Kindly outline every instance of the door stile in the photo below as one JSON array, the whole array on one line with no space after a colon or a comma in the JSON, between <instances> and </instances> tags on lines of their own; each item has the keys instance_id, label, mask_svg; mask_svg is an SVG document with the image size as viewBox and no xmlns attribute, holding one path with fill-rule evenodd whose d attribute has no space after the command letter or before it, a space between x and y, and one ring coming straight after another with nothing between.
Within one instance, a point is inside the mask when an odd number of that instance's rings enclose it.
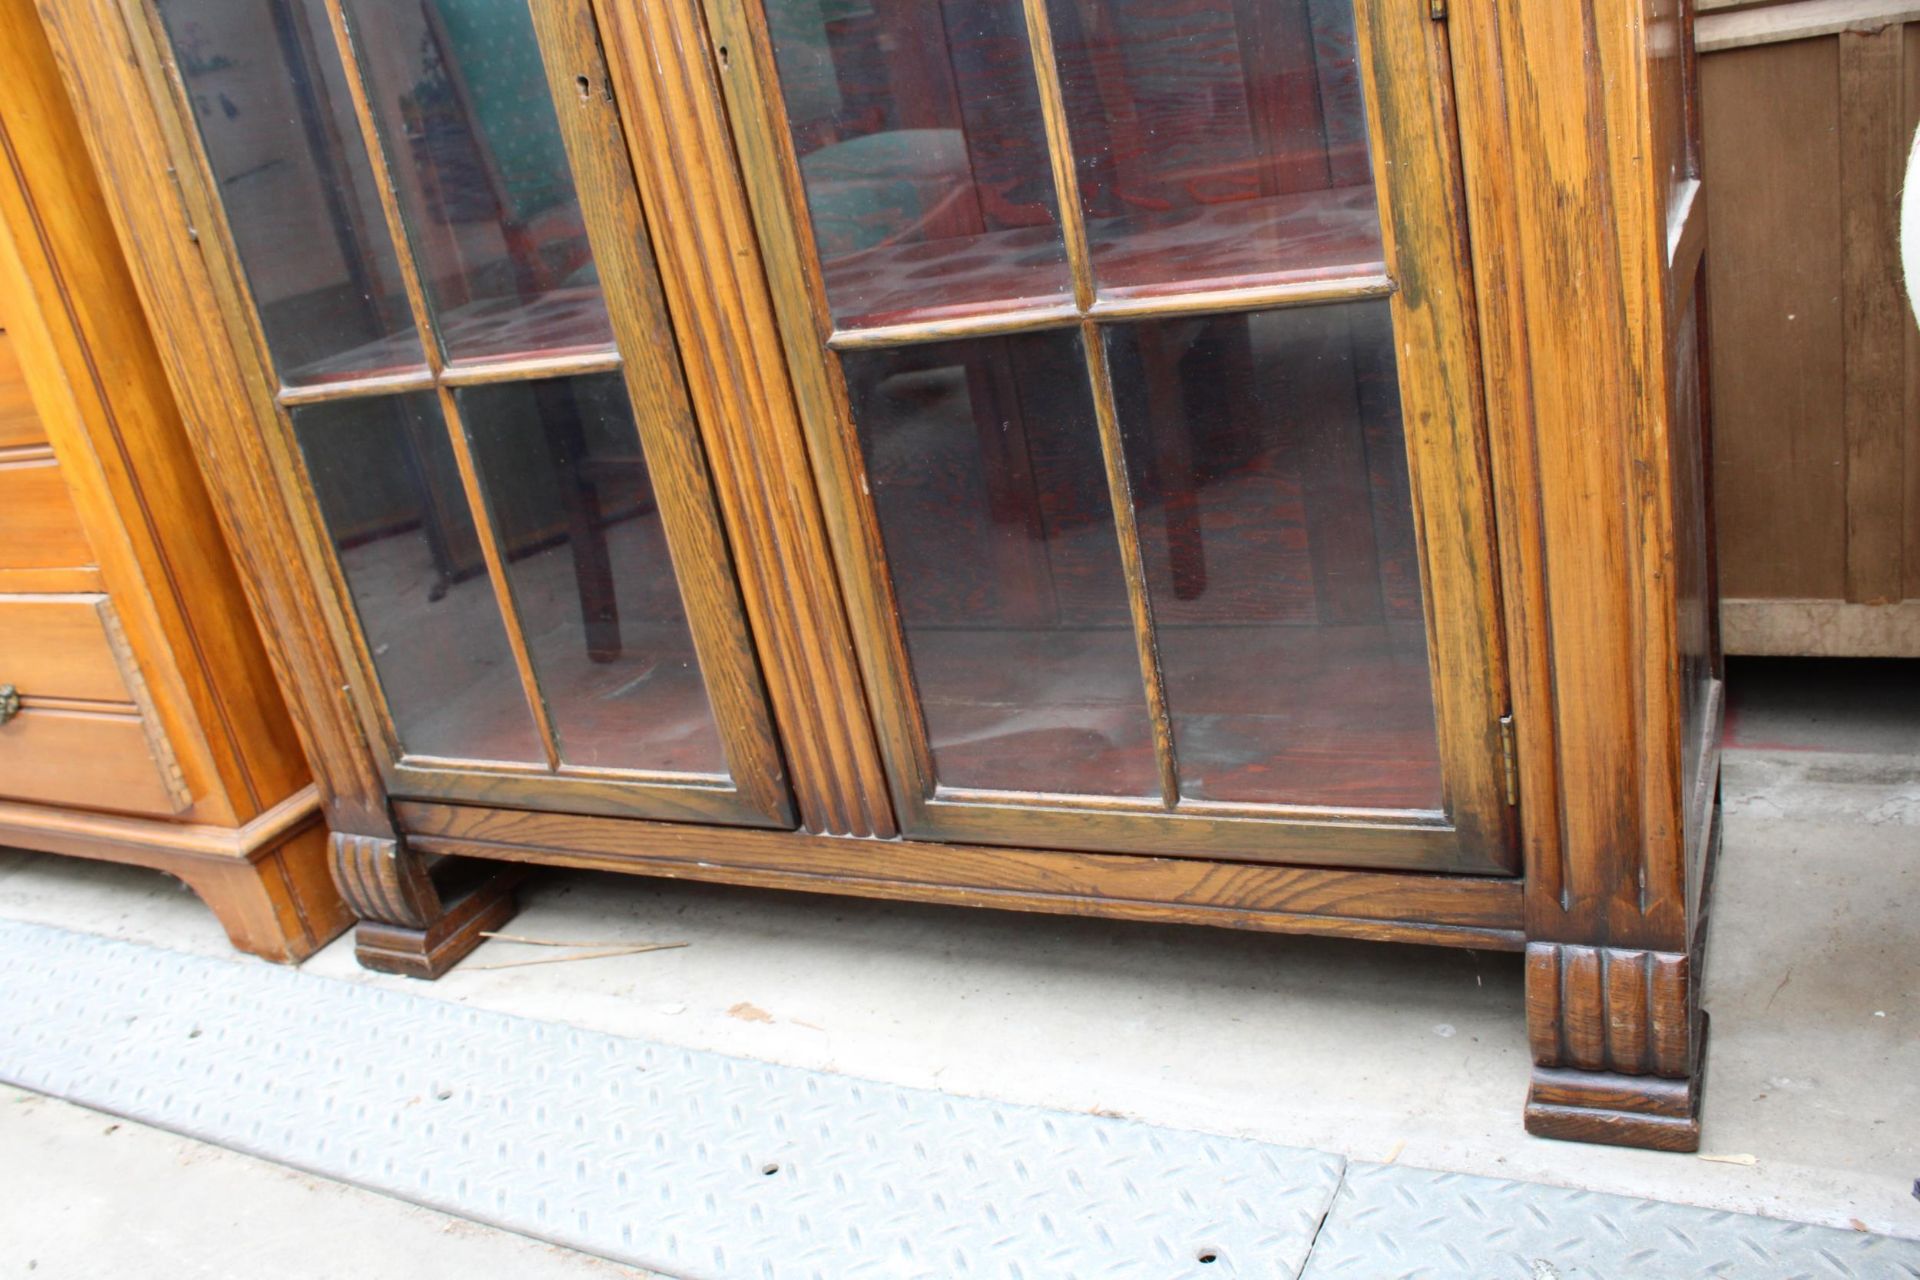
<instances>
[{"instance_id":1,"label":"door stile","mask_svg":"<svg viewBox=\"0 0 1920 1280\"><path fill-rule=\"evenodd\" d=\"M736 157L720 80L728 70L713 52L697 0L666 0L649 5L595 4L666 300L679 328L689 394L708 444L719 499L732 534L748 614L754 628L802 822L809 830L857 836L892 836L898 830L819 494L793 401L796 394L746 195L734 178Z\"/></svg>"},{"instance_id":2,"label":"door stile","mask_svg":"<svg viewBox=\"0 0 1920 1280\"><path fill-rule=\"evenodd\" d=\"M728 51L721 80L754 226L764 251L769 286L835 561L844 584L852 637L866 680L868 714L882 746L881 758L904 832L922 824L932 791L933 764L899 625L899 612L887 574L878 526L871 506L856 499L839 478L860 473L859 449L852 430L852 409L838 362L820 354L835 332L818 264L808 249L811 218L797 180L797 159L782 126L771 42L744 0L694 0L702 5L713 44Z\"/></svg>"},{"instance_id":3,"label":"door stile","mask_svg":"<svg viewBox=\"0 0 1920 1280\"><path fill-rule=\"evenodd\" d=\"M1354 0L1371 129L1380 136L1370 155L1382 198L1382 231L1389 267L1399 286L1388 301L1403 358L1399 371L1406 411L1410 481L1420 530L1434 701L1449 814L1468 839L1506 870L1519 870L1518 824L1507 794L1501 722L1510 709L1488 433L1447 25L1394 0Z\"/></svg>"},{"instance_id":4,"label":"door stile","mask_svg":"<svg viewBox=\"0 0 1920 1280\"><path fill-rule=\"evenodd\" d=\"M767 721L757 656L742 615L733 560L724 538L688 401L676 345L642 217L612 84L589 0L533 0L531 12L573 175L583 194L582 204L644 450L663 512L672 565L725 748L731 778L745 800L770 820L787 826L793 819L785 767Z\"/></svg>"}]
</instances>

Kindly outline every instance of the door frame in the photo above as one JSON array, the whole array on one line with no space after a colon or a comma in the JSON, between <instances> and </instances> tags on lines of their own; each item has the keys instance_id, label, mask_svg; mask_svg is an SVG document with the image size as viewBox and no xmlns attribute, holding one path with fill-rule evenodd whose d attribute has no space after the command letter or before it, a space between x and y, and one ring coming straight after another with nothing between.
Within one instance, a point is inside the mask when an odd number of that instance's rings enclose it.
<instances>
[{"instance_id":1,"label":"door frame","mask_svg":"<svg viewBox=\"0 0 1920 1280\"><path fill-rule=\"evenodd\" d=\"M1292 297L1208 298L1201 315L1386 295L1391 308L1425 609L1431 682L1442 769L1442 807L1434 811L1047 796L938 786L839 360L831 343L834 329L760 0L699 0L704 10L799 405L901 829L913 837L974 843L1346 866L1514 874L1520 869L1508 768L1509 708L1487 434L1446 30L1418 5L1356 0L1355 13L1373 172L1381 211L1387 279L1341 295L1317 287ZM1068 242L1077 213L1070 171L1055 161L1056 193ZM1030 32L1046 32L1045 0L1023 0ZM1082 302L1078 315L1089 325L1099 315Z\"/></svg>"},{"instance_id":2,"label":"door frame","mask_svg":"<svg viewBox=\"0 0 1920 1280\"><path fill-rule=\"evenodd\" d=\"M289 409L312 398L281 389L182 77L154 0L120 0L136 58L168 139L173 169L220 304L224 327L245 380L280 500L291 516L308 576L316 586L327 634L348 672L346 696L365 736L384 791L393 798L509 805L549 811L781 828L795 824L795 810L700 436L692 414L601 44L588 0L532 0L530 11L615 337L615 355L586 360L570 355L490 362L512 381L620 370L669 541L673 568L728 766L725 776L577 766L558 761L536 686L521 663L531 709L549 747L547 762L525 763L408 754L402 747L293 433ZM382 182L381 198L404 277L416 271L389 184ZM484 545L490 542L485 499L469 461L464 459L462 485ZM385 158L362 101L354 103L377 179L386 177ZM350 42L340 0L324 0L337 50ZM413 389L450 395L452 383L439 381L440 356L427 350L435 381ZM460 382L490 380L478 361L461 367ZM582 74L610 91L582 95L572 90ZM467 447L456 415L447 414L457 455ZM488 564L496 593L507 599L501 564ZM363 99L360 74L348 64L350 95Z\"/></svg>"}]
</instances>

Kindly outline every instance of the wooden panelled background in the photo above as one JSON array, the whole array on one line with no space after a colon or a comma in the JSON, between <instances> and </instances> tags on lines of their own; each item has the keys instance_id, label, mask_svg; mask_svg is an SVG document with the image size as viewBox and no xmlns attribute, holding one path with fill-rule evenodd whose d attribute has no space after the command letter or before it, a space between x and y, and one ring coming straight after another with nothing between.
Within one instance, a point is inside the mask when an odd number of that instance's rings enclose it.
<instances>
[{"instance_id":1,"label":"wooden panelled background","mask_svg":"<svg viewBox=\"0 0 1920 1280\"><path fill-rule=\"evenodd\" d=\"M1909 0L1807 0L1762 4L1699 0L1696 42L1700 56L1706 190L1710 192L1708 255L1714 467L1724 647L1731 653L1920 656L1920 333L1901 293L1896 242L1897 204L1908 147L1920 118L1920 4Z\"/></svg>"}]
</instances>

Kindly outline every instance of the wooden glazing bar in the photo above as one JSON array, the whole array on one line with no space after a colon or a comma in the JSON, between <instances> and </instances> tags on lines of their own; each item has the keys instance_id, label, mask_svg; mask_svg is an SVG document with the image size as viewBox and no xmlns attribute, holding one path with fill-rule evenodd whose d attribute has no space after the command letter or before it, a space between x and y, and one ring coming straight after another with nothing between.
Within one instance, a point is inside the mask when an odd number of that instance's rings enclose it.
<instances>
[{"instance_id":1,"label":"wooden glazing bar","mask_svg":"<svg viewBox=\"0 0 1920 1280\"><path fill-rule=\"evenodd\" d=\"M276 402L283 407L291 407L429 390L436 384L432 370L424 369L300 386L282 386L276 394Z\"/></svg>"},{"instance_id":2,"label":"wooden glazing bar","mask_svg":"<svg viewBox=\"0 0 1920 1280\"><path fill-rule=\"evenodd\" d=\"M440 371L439 380L444 385L460 387L589 375L619 371L623 362L619 351L609 349L582 353L520 357L509 359L459 361L449 364Z\"/></svg>"},{"instance_id":3,"label":"wooden glazing bar","mask_svg":"<svg viewBox=\"0 0 1920 1280\"><path fill-rule=\"evenodd\" d=\"M1068 327L1082 318L1079 308L1069 303L1039 308L1003 311L967 317L833 330L826 342L833 350L853 350L894 347L959 339L1010 335Z\"/></svg>"},{"instance_id":4,"label":"wooden glazing bar","mask_svg":"<svg viewBox=\"0 0 1920 1280\"><path fill-rule=\"evenodd\" d=\"M1154 623L1106 352L1101 332L1091 320L1082 321L1082 337L1115 526L1117 532L1130 613L1145 691L1164 808L1173 809L1179 802L1179 783L1170 715L1154 631Z\"/></svg>"},{"instance_id":5,"label":"wooden glazing bar","mask_svg":"<svg viewBox=\"0 0 1920 1280\"><path fill-rule=\"evenodd\" d=\"M500 610L523 691L540 738L549 769L560 766L557 738L534 673L531 658L505 571L504 558L452 388L438 381L443 364L422 279L399 205L396 188L391 180L375 182L411 315L420 336L424 358L437 383L436 392L497 605ZM324 1L357 124L376 175L391 175L392 171L376 124L364 74L358 63L342 0Z\"/></svg>"},{"instance_id":6,"label":"wooden glazing bar","mask_svg":"<svg viewBox=\"0 0 1920 1280\"><path fill-rule=\"evenodd\" d=\"M1141 318L1204 314L1228 314L1315 304L1348 302L1390 296L1398 286L1385 274L1370 274L1343 278L1219 290L1202 290L1152 295L1095 298L1087 313L1096 320L1113 321Z\"/></svg>"},{"instance_id":7,"label":"wooden glazing bar","mask_svg":"<svg viewBox=\"0 0 1920 1280\"><path fill-rule=\"evenodd\" d=\"M1075 168L1063 86L1060 78L1046 0L1022 0L1035 71L1064 245L1070 266L1077 308L1084 314L1094 303L1095 290L1091 255Z\"/></svg>"},{"instance_id":8,"label":"wooden glazing bar","mask_svg":"<svg viewBox=\"0 0 1920 1280\"><path fill-rule=\"evenodd\" d=\"M1085 317L1095 298L1092 262L1076 178L1063 89L1057 65L1045 0L1023 0L1054 180L1058 211L1075 290L1076 305L1082 314L1081 334L1139 663L1144 686L1163 807L1170 810L1179 803L1179 780L1164 680L1155 639L1152 613L1113 390L1102 336L1093 320Z\"/></svg>"}]
</instances>

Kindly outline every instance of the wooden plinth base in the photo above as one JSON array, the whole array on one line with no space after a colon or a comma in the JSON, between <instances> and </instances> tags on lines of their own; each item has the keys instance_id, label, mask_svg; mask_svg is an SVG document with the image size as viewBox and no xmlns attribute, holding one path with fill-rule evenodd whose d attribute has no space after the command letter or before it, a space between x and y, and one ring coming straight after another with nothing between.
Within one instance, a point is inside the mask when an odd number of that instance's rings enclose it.
<instances>
[{"instance_id":1,"label":"wooden plinth base","mask_svg":"<svg viewBox=\"0 0 1920 1280\"><path fill-rule=\"evenodd\" d=\"M359 923L355 935L355 957L363 967L376 971L432 980L444 974L480 944L484 932L500 928L518 912L515 890L523 876L517 872L505 872L484 877L461 895L450 900L440 918L424 930L372 921Z\"/></svg>"},{"instance_id":2,"label":"wooden plinth base","mask_svg":"<svg viewBox=\"0 0 1920 1280\"><path fill-rule=\"evenodd\" d=\"M1679 1079L1535 1066L1525 1112L1526 1131L1540 1137L1681 1152L1697 1151L1700 1143L1700 1108L1705 1069L1706 1015L1701 1013L1696 1065L1688 1078Z\"/></svg>"}]
</instances>

